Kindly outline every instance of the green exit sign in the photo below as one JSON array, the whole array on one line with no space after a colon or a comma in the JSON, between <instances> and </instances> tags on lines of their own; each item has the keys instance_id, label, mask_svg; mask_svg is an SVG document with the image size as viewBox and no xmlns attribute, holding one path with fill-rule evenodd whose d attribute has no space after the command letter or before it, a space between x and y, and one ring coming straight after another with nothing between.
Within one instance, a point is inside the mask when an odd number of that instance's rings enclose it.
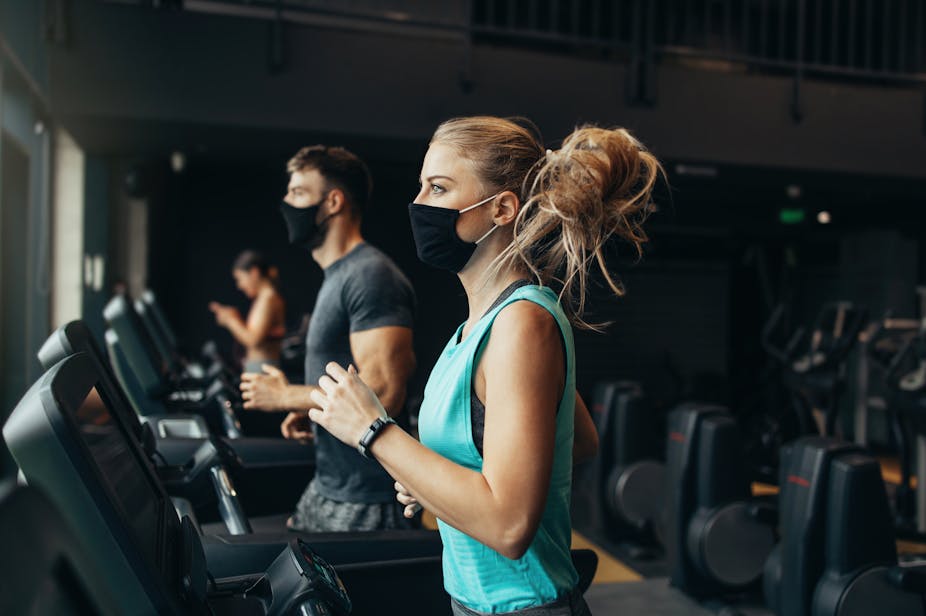
<instances>
[{"instance_id":1,"label":"green exit sign","mask_svg":"<svg viewBox=\"0 0 926 616\"><path fill-rule=\"evenodd\" d=\"M780 223L788 225L793 225L802 223L805 219L805 212L803 209L793 208L784 208L779 211L779 219Z\"/></svg>"}]
</instances>

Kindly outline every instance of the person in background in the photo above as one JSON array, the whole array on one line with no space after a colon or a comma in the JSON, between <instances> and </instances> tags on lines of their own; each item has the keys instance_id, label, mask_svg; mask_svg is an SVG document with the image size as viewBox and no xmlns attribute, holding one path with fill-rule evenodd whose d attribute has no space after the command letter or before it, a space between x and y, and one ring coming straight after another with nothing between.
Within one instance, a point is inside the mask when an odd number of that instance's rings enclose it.
<instances>
[{"instance_id":1,"label":"person in background","mask_svg":"<svg viewBox=\"0 0 926 616\"><path fill-rule=\"evenodd\" d=\"M252 302L247 318L243 318L235 307L225 305L211 301L209 308L215 316L216 323L229 331L237 343L244 347L243 371L247 373L261 372L264 366L279 367L281 341L285 333L285 303L278 290L278 272L261 253L247 249L237 257L233 265L232 274L238 287Z\"/></svg>"}]
</instances>

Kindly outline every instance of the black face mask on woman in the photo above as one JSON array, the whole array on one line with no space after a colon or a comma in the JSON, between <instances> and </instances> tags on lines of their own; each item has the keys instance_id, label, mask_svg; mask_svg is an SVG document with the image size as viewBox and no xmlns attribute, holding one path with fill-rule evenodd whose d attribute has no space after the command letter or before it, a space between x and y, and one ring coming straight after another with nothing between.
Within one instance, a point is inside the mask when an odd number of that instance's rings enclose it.
<instances>
[{"instance_id":1,"label":"black face mask on woman","mask_svg":"<svg viewBox=\"0 0 926 616\"><path fill-rule=\"evenodd\" d=\"M287 227L290 244L302 244L311 249L316 248L324 241L325 231L322 227L334 214L324 218L320 223L316 222L318 210L327 197L327 194L316 203L305 208L297 208L281 200L280 209Z\"/></svg>"},{"instance_id":2,"label":"black face mask on woman","mask_svg":"<svg viewBox=\"0 0 926 616\"><path fill-rule=\"evenodd\" d=\"M409 204L409 213L412 231L419 259L426 264L457 273L463 269L474 253L478 244L491 234L497 227L496 225L473 243L463 241L456 232L456 223L461 214L481 206L499 195L496 194L462 210L413 203Z\"/></svg>"}]
</instances>

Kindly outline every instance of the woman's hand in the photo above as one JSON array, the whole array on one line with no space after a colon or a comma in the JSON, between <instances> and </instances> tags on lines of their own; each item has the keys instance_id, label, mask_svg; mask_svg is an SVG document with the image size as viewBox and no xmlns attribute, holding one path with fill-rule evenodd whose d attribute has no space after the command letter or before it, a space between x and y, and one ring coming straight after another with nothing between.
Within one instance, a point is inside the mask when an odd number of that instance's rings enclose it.
<instances>
[{"instance_id":1,"label":"woman's hand","mask_svg":"<svg viewBox=\"0 0 926 616\"><path fill-rule=\"evenodd\" d=\"M320 377L318 385L320 389L311 391L310 397L317 407L309 409L309 417L345 444L356 447L372 423L378 418L385 418L387 414L375 394L361 379L352 365L346 370L335 362L331 362L326 367L327 374Z\"/></svg>"},{"instance_id":2,"label":"woman's hand","mask_svg":"<svg viewBox=\"0 0 926 616\"><path fill-rule=\"evenodd\" d=\"M393 486L397 493L396 498L404 507L404 517L411 518L423 508L418 501L403 485L396 481Z\"/></svg>"},{"instance_id":3,"label":"woman's hand","mask_svg":"<svg viewBox=\"0 0 926 616\"><path fill-rule=\"evenodd\" d=\"M220 326L225 327L230 322L236 320L242 320L239 311L234 307L221 304L217 302L210 302L208 308L215 316L216 323Z\"/></svg>"}]
</instances>

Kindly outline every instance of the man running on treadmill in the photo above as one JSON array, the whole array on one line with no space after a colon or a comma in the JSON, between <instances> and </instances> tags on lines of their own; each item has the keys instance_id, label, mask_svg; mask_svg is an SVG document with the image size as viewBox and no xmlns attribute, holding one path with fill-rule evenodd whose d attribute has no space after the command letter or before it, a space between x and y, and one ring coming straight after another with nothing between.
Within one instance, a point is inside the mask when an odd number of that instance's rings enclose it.
<instances>
[{"instance_id":1,"label":"man running on treadmill","mask_svg":"<svg viewBox=\"0 0 926 616\"><path fill-rule=\"evenodd\" d=\"M324 271L324 281L317 295L306 340L305 384L317 383L331 360L343 365L353 364L382 402L389 415L396 416L404 407L407 383L415 364L412 329L415 298L411 283L384 253L364 241L360 230L363 212L369 200L372 184L367 166L355 155L341 147L315 146L302 148L286 165L290 176L287 193L280 207L287 226L290 243L307 246L314 260ZM313 404L309 395L316 385L291 385L280 370L266 365L262 374L243 373L241 387L245 409L290 411L280 427L286 439L315 439L316 471L287 524L291 529L315 532L373 530L408 527L396 500L392 480L377 461L360 456L357 449L344 444L308 419L308 410Z\"/></svg>"}]
</instances>

